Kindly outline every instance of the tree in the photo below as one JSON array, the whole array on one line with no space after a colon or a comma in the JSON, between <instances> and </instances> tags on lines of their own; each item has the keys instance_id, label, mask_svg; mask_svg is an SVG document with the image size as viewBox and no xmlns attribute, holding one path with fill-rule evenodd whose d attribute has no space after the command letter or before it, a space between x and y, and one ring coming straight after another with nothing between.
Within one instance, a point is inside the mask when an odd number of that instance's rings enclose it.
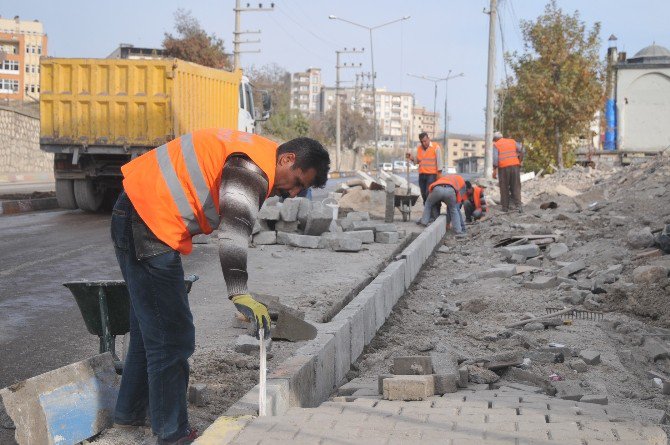
<instances>
[{"instance_id":1,"label":"tree","mask_svg":"<svg viewBox=\"0 0 670 445\"><path fill-rule=\"evenodd\" d=\"M352 170L357 170L357 162L360 152L357 142L370 139L373 135L373 127L363 114L358 111L353 110L346 104L342 104L340 112L341 120L341 142L344 147L354 152L352 164ZM333 142L336 138L336 109L334 107L326 113L325 117L327 134Z\"/></svg>"},{"instance_id":2,"label":"tree","mask_svg":"<svg viewBox=\"0 0 670 445\"><path fill-rule=\"evenodd\" d=\"M523 54L513 53L505 56L513 71L513 75L498 92L499 126L504 135L523 140L528 149L526 168L546 168L555 161L559 168L563 168L566 156L569 165L574 155L574 141L581 135L587 134L595 114L602 106L603 101L602 64L599 58L599 39L600 23L595 23L589 31L576 10L571 16L557 7L556 0L552 0L546 5L544 13L534 21L520 21L524 42Z\"/></svg>"},{"instance_id":3,"label":"tree","mask_svg":"<svg viewBox=\"0 0 670 445\"><path fill-rule=\"evenodd\" d=\"M221 69L231 69L228 55L225 53L223 41L214 34L208 35L202 28L198 20L193 17L190 11L179 9L174 13L177 36L174 36L170 33L165 33L163 42L163 46L168 56L174 57L206 66Z\"/></svg>"}]
</instances>

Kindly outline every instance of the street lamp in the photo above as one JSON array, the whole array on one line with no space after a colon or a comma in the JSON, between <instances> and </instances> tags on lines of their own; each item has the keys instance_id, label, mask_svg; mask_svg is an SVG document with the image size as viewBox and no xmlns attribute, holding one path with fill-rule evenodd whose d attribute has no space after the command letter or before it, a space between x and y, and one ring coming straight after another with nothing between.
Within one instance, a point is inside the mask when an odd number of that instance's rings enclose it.
<instances>
[{"instance_id":1,"label":"street lamp","mask_svg":"<svg viewBox=\"0 0 670 445\"><path fill-rule=\"evenodd\" d=\"M455 75L451 75L451 70L449 70L447 76L442 78L432 76L418 75L408 73L409 76L433 82L434 84L434 105L433 107L434 119L436 115L436 109L437 87L438 82L445 81L445 94L444 117L443 144L443 162L445 173L448 167L447 163L448 155L447 139L448 129L448 81L455 78L465 76L461 73Z\"/></svg>"},{"instance_id":2,"label":"street lamp","mask_svg":"<svg viewBox=\"0 0 670 445\"><path fill-rule=\"evenodd\" d=\"M407 20L411 16L405 16L379 25L370 27L333 15L329 15L329 19L334 20L339 20L367 30L369 31L371 62L372 91L373 111L373 128L375 143L375 168L379 165L377 123L376 90L375 83L376 74L374 68L373 44L372 31L379 28L401 21Z\"/></svg>"}]
</instances>

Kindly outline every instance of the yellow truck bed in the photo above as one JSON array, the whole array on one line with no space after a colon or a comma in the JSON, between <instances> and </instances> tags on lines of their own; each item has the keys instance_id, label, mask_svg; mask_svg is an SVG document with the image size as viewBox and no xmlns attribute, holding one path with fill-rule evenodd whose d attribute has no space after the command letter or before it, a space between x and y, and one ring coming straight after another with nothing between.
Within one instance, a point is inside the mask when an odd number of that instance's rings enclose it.
<instances>
[{"instance_id":1,"label":"yellow truck bed","mask_svg":"<svg viewBox=\"0 0 670 445\"><path fill-rule=\"evenodd\" d=\"M122 147L126 149L134 147L151 148L161 145L177 136L200 128L217 127L237 129L239 106L239 87L242 71L230 72L206 67L176 59L149 60L46 58L41 60L41 89L40 98L41 132L40 144L48 151L60 145L80 146L100 150L106 147Z\"/></svg>"}]
</instances>

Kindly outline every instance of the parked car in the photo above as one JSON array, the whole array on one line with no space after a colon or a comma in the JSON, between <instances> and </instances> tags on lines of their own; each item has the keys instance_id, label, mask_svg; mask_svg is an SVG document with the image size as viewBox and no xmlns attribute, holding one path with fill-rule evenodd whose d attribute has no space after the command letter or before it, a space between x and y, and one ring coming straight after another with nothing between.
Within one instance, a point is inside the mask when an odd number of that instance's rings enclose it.
<instances>
[{"instance_id":1,"label":"parked car","mask_svg":"<svg viewBox=\"0 0 670 445\"><path fill-rule=\"evenodd\" d=\"M393 164L389 162L386 162L382 164L382 170L385 171L393 171Z\"/></svg>"},{"instance_id":2,"label":"parked car","mask_svg":"<svg viewBox=\"0 0 670 445\"><path fill-rule=\"evenodd\" d=\"M405 172L407 168L407 161L394 161L393 164L393 171L400 172Z\"/></svg>"}]
</instances>

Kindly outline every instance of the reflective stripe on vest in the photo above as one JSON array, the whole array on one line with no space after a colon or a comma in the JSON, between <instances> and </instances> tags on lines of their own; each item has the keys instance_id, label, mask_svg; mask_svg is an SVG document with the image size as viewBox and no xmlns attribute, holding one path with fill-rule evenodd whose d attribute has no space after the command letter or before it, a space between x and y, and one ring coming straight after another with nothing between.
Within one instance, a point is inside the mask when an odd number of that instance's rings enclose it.
<instances>
[{"instance_id":1,"label":"reflective stripe on vest","mask_svg":"<svg viewBox=\"0 0 670 445\"><path fill-rule=\"evenodd\" d=\"M437 167L438 163L436 150L438 146L434 143L431 142L428 148L424 150L421 145L417 147L417 158L419 162L419 173L426 174L437 174L438 172Z\"/></svg>"},{"instance_id":2,"label":"reflective stripe on vest","mask_svg":"<svg viewBox=\"0 0 670 445\"><path fill-rule=\"evenodd\" d=\"M155 149L156 157L163 177L168 187L168 189L177 207L181 217L189 233L193 235L200 233L200 226L184 192L183 188L168 154L167 143Z\"/></svg>"},{"instance_id":3,"label":"reflective stripe on vest","mask_svg":"<svg viewBox=\"0 0 670 445\"><path fill-rule=\"evenodd\" d=\"M500 139L494 144L498 151L498 167L501 168L512 166L520 165L520 161L518 157L516 143L513 139L505 138Z\"/></svg>"},{"instance_id":4,"label":"reflective stripe on vest","mask_svg":"<svg viewBox=\"0 0 670 445\"><path fill-rule=\"evenodd\" d=\"M216 208L209 188L207 185L202 172L198 163L197 155L194 148L191 133L181 137L181 146L184 159L191 181L195 188L197 196L206 218L209 225L212 230L217 228L220 220L218 212Z\"/></svg>"}]
</instances>

